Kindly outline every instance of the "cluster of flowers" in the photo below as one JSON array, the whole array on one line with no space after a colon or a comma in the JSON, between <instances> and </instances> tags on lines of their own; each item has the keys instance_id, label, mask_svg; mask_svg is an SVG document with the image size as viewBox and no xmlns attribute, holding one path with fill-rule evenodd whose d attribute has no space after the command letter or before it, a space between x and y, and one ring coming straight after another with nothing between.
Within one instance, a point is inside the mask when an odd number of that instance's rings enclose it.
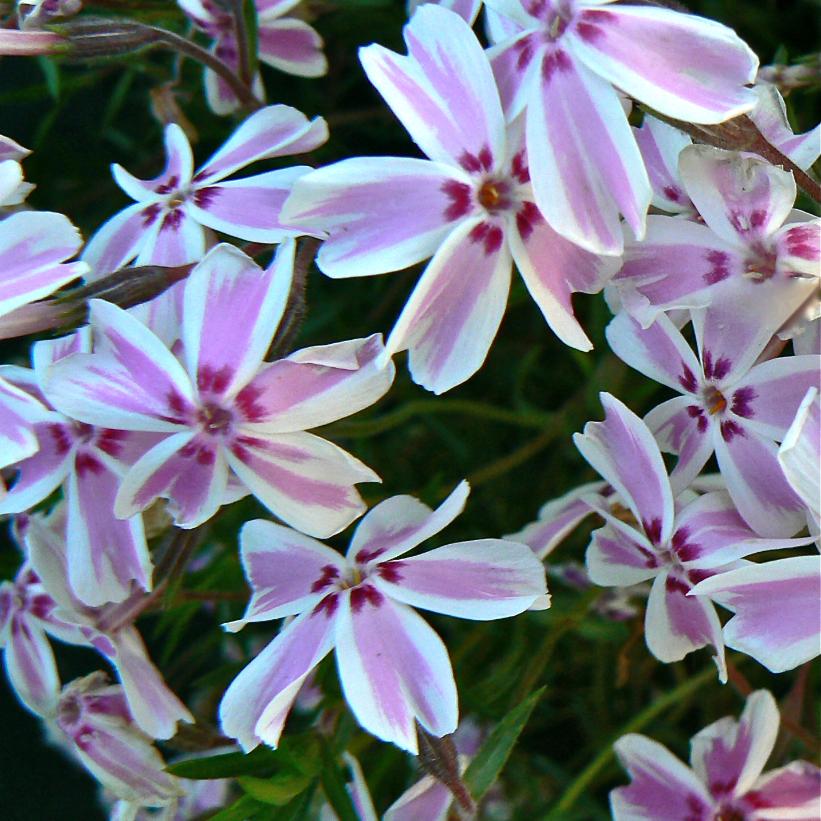
<instances>
[{"instance_id":1,"label":"cluster of flowers","mask_svg":"<svg viewBox=\"0 0 821 821\"><path fill-rule=\"evenodd\" d=\"M153 743L194 719L150 660L134 622L162 587L147 544L159 498L179 531L200 527L225 505L251 494L284 524L255 519L240 529L240 559L253 594L244 617L225 628L286 617L285 626L227 688L219 708L221 732L248 751L261 744L277 747L287 715L312 671L334 647L344 697L363 729L416 754L418 724L435 737L457 730L457 692L446 647L413 607L462 618L490 620L549 606L542 560L590 513L605 520L587 547L587 573L594 584L621 588L652 580L644 621L648 650L665 663L711 645L722 682L727 679L724 644L749 654L776 673L793 668L819 654L820 559L804 548L819 537L819 220L795 208L795 176L760 156L697 144L665 119L715 125L748 112L750 127L794 169L807 168L819 154L819 130L794 136L774 86L753 86L758 60L732 31L717 23L654 6L611 5L607 0L487 0L487 51L471 29L480 4L422 5L405 28L406 56L373 44L360 52L365 73L428 158L353 158L317 169L301 165L234 178L253 162L312 151L327 139L327 125L283 104L257 108L198 171L182 127L166 126L166 169L147 181L115 165L114 180L136 202L110 218L85 245L65 215L16 209L28 192L19 164L26 150L5 139L0 164L0 326L4 337L23 333L51 294L81 276L91 285L128 266L187 267L185 280L135 309L91 299L87 325L69 336L34 343L31 368L0 366L0 514L11 514L24 559L16 579L0 586L0 632L8 677L21 698L126 808L169 807L194 814L225 799L223 783L202 795L168 773ZM608 345L625 363L679 394L640 418L616 397L603 394L605 421L588 423L575 445L603 479L547 503L536 522L512 537L456 543L408 557L406 553L453 522L468 500L464 481L435 511L409 495L387 498L360 519L345 557L322 543L366 512L355 484L380 480L368 466L311 430L370 407L391 388L394 354L407 349L412 379L437 395L465 381L482 366L504 314L514 263L553 332L572 348L592 347L573 311L572 293L604 293L615 315L607 330ZM801 763L760 777L779 721L771 695L752 695L740 726L724 718L693 739L693 772L649 739L628 735L617 748L635 783L612 794L615 818L657 818L661 800L669 818L766 817L750 809L775 806L795 814L818 797L818 771ZM376 276L431 259L385 342L377 335L291 351L281 350L301 272L295 253L299 236L322 241L315 263L328 277ZM294 1L257 2L259 58L275 67L315 77L326 69L317 32L288 13ZM243 68L233 17L210 0L180 2L198 28L214 39L213 54L232 71ZM61 687L49 639L94 647L117 672L118 685L99 672ZM446 813L451 794L430 780L396 803L389 817L421 818L420 795ZM231 86L209 68L205 80L208 102L221 115L241 105ZM279 247L266 269L216 234ZM375 816L355 761L354 799L364 817ZM23 17L33 32L48 10L29 4ZM637 129L627 119L636 102L653 111ZM746 558L770 550L798 552L770 562ZM715 603L735 614L722 628ZM669 476L661 451L678 456ZM264 94L259 76L249 78L255 96ZM720 473L701 473L714 454ZM31 511L50 499L49 513Z\"/></svg>"}]
</instances>

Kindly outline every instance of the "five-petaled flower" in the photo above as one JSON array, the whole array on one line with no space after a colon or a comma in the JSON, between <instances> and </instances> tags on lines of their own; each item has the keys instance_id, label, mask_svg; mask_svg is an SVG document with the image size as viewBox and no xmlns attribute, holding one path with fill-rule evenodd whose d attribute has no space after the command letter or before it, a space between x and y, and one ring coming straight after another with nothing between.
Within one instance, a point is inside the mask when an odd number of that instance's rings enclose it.
<instances>
[{"instance_id":1,"label":"five-petaled flower","mask_svg":"<svg viewBox=\"0 0 821 821\"><path fill-rule=\"evenodd\" d=\"M377 366L383 350L380 336L303 349L271 364L263 361L284 312L292 281L294 243L281 244L274 262L265 272L241 251L224 243L214 248L190 274L183 293L182 362L150 330L125 311L100 299L92 302L91 325L95 336L93 353L78 353L58 360L47 372L45 389L54 405L77 420L103 427L159 434L159 441L130 467L121 483L113 507L117 516L128 517L150 505L158 496L171 499L178 527L192 528L208 520L229 498L229 471L277 516L311 534L326 536L339 531L365 510L354 484L378 479L375 473L345 451L304 430L334 421L372 404L389 389L394 373L392 364Z\"/></svg>"},{"instance_id":2,"label":"five-petaled flower","mask_svg":"<svg viewBox=\"0 0 821 821\"><path fill-rule=\"evenodd\" d=\"M434 631L413 611L414 606L457 617L484 620L513 616L533 606L549 606L542 564L527 546L494 538L455 543L409 558L403 554L444 528L461 512L468 494L468 483L462 482L435 512L411 496L393 496L372 509L357 526L345 558L326 546L292 530L259 519L246 524L241 532L241 557L254 594L243 619L226 626L233 631L251 622L296 616L229 687L219 708L223 732L237 739L246 752L261 743L276 746L292 703L309 673L334 647L344 696L361 725L373 735L417 753L416 720L430 733L441 736L456 730L458 715L456 686L446 648Z\"/></svg>"},{"instance_id":3,"label":"five-petaled flower","mask_svg":"<svg viewBox=\"0 0 821 821\"><path fill-rule=\"evenodd\" d=\"M82 257L92 267L94 278L115 270L135 259L137 265L151 264L173 266L200 261L209 243L206 227L245 240L277 244L287 237L310 232L281 224L279 212L296 179L311 169L306 166L288 167L238 179L226 180L234 172L256 161L311 151L326 141L328 132L322 117L310 121L299 110L283 105L274 105L256 112L246 119L219 150L195 174L191 148L183 129L174 122L165 128L167 163L164 172L152 180L140 180L118 165L111 166L114 178L123 191L136 201L104 223L90 240Z\"/></svg>"},{"instance_id":4,"label":"five-petaled flower","mask_svg":"<svg viewBox=\"0 0 821 821\"><path fill-rule=\"evenodd\" d=\"M598 293L617 267L613 260L598 258L559 236L546 222L533 201L531 178L520 122L507 127L488 61L470 27L454 12L428 5L417 10L404 32L409 54L404 57L375 44L360 51L360 58L369 77L429 159L388 157L348 159L304 176L297 183L282 212L282 219L329 232L316 261L321 270L333 277L372 275L398 270L434 255L404 308L386 344L388 353L409 349L411 372L416 382L439 394L468 379L482 364L500 324L507 303L513 260L552 330L567 344L585 351L593 347L573 314L572 292Z\"/></svg>"},{"instance_id":5,"label":"five-petaled flower","mask_svg":"<svg viewBox=\"0 0 821 821\"><path fill-rule=\"evenodd\" d=\"M582 434L574 434L574 441L585 459L599 472L627 506L632 516L616 516L597 493L588 498L589 505L606 521L604 527L594 531L585 559L591 580L603 586L626 586L653 579L645 620L645 638L649 649L662 662L680 661L688 653L709 644L715 648L720 677L727 680L721 626L713 605L706 596L687 596L695 584L715 574L738 567L739 558L759 551L801 546L812 539L760 539L738 513L729 495L720 491L705 494L689 502L676 503L661 453L648 427L622 403L608 394L601 395L607 418L602 422L588 422Z\"/></svg>"}]
</instances>

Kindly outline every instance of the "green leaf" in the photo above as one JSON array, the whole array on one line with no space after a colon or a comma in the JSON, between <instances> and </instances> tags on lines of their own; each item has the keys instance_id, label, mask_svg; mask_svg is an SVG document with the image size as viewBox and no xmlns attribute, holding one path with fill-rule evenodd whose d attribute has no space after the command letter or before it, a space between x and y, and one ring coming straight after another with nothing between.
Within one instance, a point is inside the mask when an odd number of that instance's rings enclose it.
<instances>
[{"instance_id":1,"label":"green leaf","mask_svg":"<svg viewBox=\"0 0 821 821\"><path fill-rule=\"evenodd\" d=\"M355 809L336 758L329 744L325 742L322 746L322 756L323 764L321 779L323 790L328 801L340 821L359 821L359 816Z\"/></svg>"},{"instance_id":2,"label":"green leaf","mask_svg":"<svg viewBox=\"0 0 821 821\"><path fill-rule=\"evenodd\" d=\"M306 790L311 782L311 778L301 774L289 772L280 772L269 778L259 778L252 776L240 776L237 780L242 789L256 801L277 806L283 806Z\"/></svg>"},{"instance_id":3,"label":"green leaf","mask_svg":"<svg viewBox=\"0 0 821 821\"><path fill-rule=\"evenodd\" d=\"M37 56L37 62L43 74L48 92L55 101L58 101L60 96L60 77L59 68L53 60L45 56Z\"/></svg>"},{"instance_id":4,"label":"green leaf","mask_svg":"<svg viewBox=\"0 0 821 821\"><path fill-rule=\"evenodd\" d=\"M180 761L168 766L167 771L177 776L192 779L210 779L265 774L280 770L312 778L318 774L322 766L321 752L318 740L311 734L306 733L283 739L276 750L261 745L248 754L234 752Z\"/></svg>"},{"instance_id":5,"label":"green leaf","mask_svg":"<svg viewBox=\"0 0 821 821\"><path fill-rule=\"evenodd\" d=\"M466 770L463 778L475 800L479 802L495 781L504 766L533 710L545 692L545 687L541 687L527 697L509 712L492 731Z\"/></svg>"},{"instance_id":6,"label":"green leaf","mask_svg":"<svg viewBox=\"0 0 821 821\"><path fill-rule=\"evenodd\" d=\"M214 815L210 817L209 821L248 821L256 816L260 808L260 804L248 795L244 795L231 805L221 810Z\"/></svg>"}]
</instances>

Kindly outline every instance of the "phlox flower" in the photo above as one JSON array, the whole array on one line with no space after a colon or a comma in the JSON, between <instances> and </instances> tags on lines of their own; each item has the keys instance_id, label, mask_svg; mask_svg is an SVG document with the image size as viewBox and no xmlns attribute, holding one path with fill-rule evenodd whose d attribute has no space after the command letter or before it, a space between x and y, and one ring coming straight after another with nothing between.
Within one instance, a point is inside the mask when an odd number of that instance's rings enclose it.
<instances>
[{"instance_id":1,"label":"phlox flower","mask_svg":"<svg viewBox=\"0 0 821 821\"><path fill-rule=\"evenodd\" d=\"M616 267L563 239L550 228L535 205L520 124L507 128L488 61L475 35L457 14L433 5L419 7L404 30L408 57L373 44L359 52L366 73L429 160L391 157L349 159L312 172L298 180L283 210L282 219L329 232L316 260L321 270L331 277L372 275L398 270L433 256L385 344L389 354L408 349L413 380L439 394L468 379L482 364L500 324L507 301L513 260L552 330L567 344L585 351L593 347L573 314L571 295L577 291L598 293Z\"/></svg>"},{"instance_id":2,"label":"phlox flower","mask_svg":"<svg viewBox=\"0 0 821 821\"><path fill-rule=\"evenodd\" d=\"M121 686L109 684L104 673L98 671L68 684L63 689L51 725L55 739L84 765L105 788L121 800L148 807L166 807L184 794L175 777L165 772L165 763L149 737L135 725Z\"/></svg>"},{"instance_id":3,"label":"phlox flower","mask_svg":"<svg viewBox=\"0 0 821 821\"><path fill-rule=\"evenodd\" d=\"M34 430L33 419L41 414L44 409L40 402L29 394L7 381L0 374L0 468L4 468L33 455L40 448ZM0 481L0 504L2 502L6 492L5 482Z\"/></svg>"},{"instance_id":4,"label":"phlox flower","mask_svg":"<svg viewBox=\"0 0 821 821\"><path fill-rule=\"evenodd\" d=\"M117 616L127 604L92 608L79 601L67 581L65 524L63 512L59 509L46 521L37 516L26 517L18 529L27 557L13 582L0 583L0 642L5 648L4 659L8 677L23 703L38 714L48 716L53 710L59 694L59 679L49 637L72 644L95 648L116 669L132 716L141 729L153 738L168 738L175 734L178 720L193 722L191 714L166 685L160 673L151 661L138 631L131 623L116 625Z\"/></svg>"},{"instance_id":5,"label":"phlox flower","mask_svg":"<svg viewBox=\"0 0 821 821\"><path fill-rule=\"evenodd\" d=\"M778 461L790 485L806 506L810 530L817 535L821 532L821 444L821 401L818 387L809 388L797 410L794 419L782 441L778 454Z\"/></svg>"},{"instance_id":6,"label":"phlox flower","mask_svg":"<svg viewBox=\"0 0 821 821\"><path fill-rule=\"evenodd\" d=\"M328 71L327 61L322 50L323 42L317 31L307 23L296 17L285 16L300 4L301 0L255 0L257 57L262 62L288 74L306 77L320 77ZM236 73L239 68L239 52L232 14L225 7L214 0L178 0L180 6L200 30L215 40L210 51ZM209 106L216 114L228 114L239 108L239 102L230 87L211 69L206 68L204 74L206 97ZM264 89L258 71L253 80L254 95L264 100Z\"/></svg>"},{"instance_id":7,"label":"phlox flower","mask_svg":"<svg viewBox=\"0 0 821 821\"><path fill-rule=\"evenodd\" d=\"M118 269L135 258L137 266L151 264L173 266L199 261L205 252L207 244L206 228L251 241L274 243L306 231L283 226L278 214L295 180L310 169L305 166L290 167L230 180L225 179L245 166L260 160L312 151L327 139L327 127L322 117L309 121L300 111L285 105L275 105L257 111L241 123L224 145L195 173L191 147L181 127L173 123L165 128L166 167L162 174L151 180L138 179L116 163L111 167L115 180L127 195L136 201L103 224L89 241L82 258L92 267L95 277Z\"/></svg>"},{"instance_id":8,"label":"phlox flower","mask_svg":"<svg viewBox=\"0 0 821 821\"><path fill-rule=\"evenodd\" d=\"M592 496L588 502L607 524L593 533L585 559L590 578L602 586L627 586L653 579L645 617L645 637L649 650L662 662L680 661L688 653L709 644L714 647L720 678L726 682L721 624L708 597L687 595L695 584L725 569L732 569L739 558L760 551L805 545L810 539L760 539L740 516L728 494L720 491L705 494L688 503L676 504L660 451L648 427L620 401L606 393L601 395L607 418L602 422L588 422L582 434L574 434L574 440L582 455L616 491L633 516L626 522Z\"/></svg>"},{"instance_id":9,"label":"phlox flower","mask_svg":"<svg viewBox=\"0 0 821 821\"><path fill-rule=\"evenodd\" d=\"M461 483L435 512L409 495L391 497L372 509L357 526L345 558L326 546L289 529L259 519L246 524L241 531L241 557L253 594L243 619L225 626L234 631L247 623L296 616L230 685L220 706L221 729L247 751L262 743L276 747L291 704L310 671L334 648L345 699L364 730L416 754L416 721L433 735L442 736L456 730L458 715L456 687L446 648L439 637L413 610L414 606L457 617L484 620L513 616L534 605L548 606L543 566L527 546L493 538L452 544L409 558L401 556L445 527L462 511L468 492L467 483Z\"/></svg>"},{"instance_id":10,"label":"phlox flower","mask_svg":"<svg viewBox=\"0 0 821 821\"><path fill-rule=\"evenodd\" d=\"M393 365L376 366L384 348L378 336L303 349L271 364L263 361L285 309L291 285L294 247L291 240L280 246L274 262L265 272L237 248L224 244L215 247L187 277L183 297L181 362L148 328L124 310L98 299L91 302L90 315L94 338L93 352L67 356L49 367L45 389L55 407L86 424L156 434L159 441L127 470L114 500L115 515L125 518L147 508L158 496L170 499L177 526L191 528L208 520L226 500L230 473L276 515L306 532L325 537L343 528L365 509L353 485L363 481L378 481L376 474L345 451L304 430L333 422L372 404L388 390L394 376Z\"/></svg>"},{"instance_id":11,"label":"phlox flower","mask_svg":"<svg viewBox=\"0 0 821 821\"><path fill-rule=\"evenodd\" d=\"M23 172L20 161L32 152L6 136L0 135L0 209L21 204L35 186L23 180Z\"/></svg>"},{"instance_id":12,"label":"phlox flower","mask_svg":"<svg viewBox=\"0 0 821 821\"><path fill-rule=\"evenodd\" d=\"M821 797L821 770L808 762L796 761L778 769L763 773L766 762L775 746L780 718L775 701L767 690L757 690L749 696L739 722L730 717L722 718L697 733L690 741L690 768L665 747L644 735L632 734L621 737L614 746L619 759L632 778L631 785L613 790L610 795L613 821L737 821L775 821L788 818L809 820L816 818Z\"/></svg>"},{"instance_id":13,"label":"phlox flower","mask_svg":"<svg viewBox=\"0 0 821 821\"><path fill-rule=\"evenodd\" d=\"M652 188L616 88L664 114L691 122L718 123L752 109L756 100L744 85L753 81L758 64L756 56L732 30L716 22L665 8L610 4L610 0L488 0L487 7L515 21L519 32L492 47L489 53L509 120L526 110L526 137L536 202L554 230L592 252L619 255L623 248L619 211L638 238L642 238Z\"/></svg>"},{"instance_id":14,"label":"phlox flower","mask_svg":"<svg viewBox=\"0 0 821 821\"><path fill-rule=\"evenodd\" d=\"M783 439L808 388L820 383L821 356L816 355L789 356L756 363L771 337L772 331L758 325L755 313L751 319L744 310L732 316L701 309L692 311L694 333L699 353L697 357L673 322L663 314L646 330L626 313L618 314L605 331L612 350L631 367L682 394L659 405L644 418L663 450L680 455L671 477L676 492L688 487L714 452L727 488L739 511L752 528L764 536L790 536L800 529L805 520L805 507L787 482L777 460L777 442Z\"/></svg>"},{"instance_id":15,"label":"phlox flower","mask_svg":"<svg viewBox=\"0 0 821 821\"><path fill-rule=\"evenodd\" d=\"M64 215L52 212L25 211L12 214L0 222L0 317L16 309L47 296L88 271L88 265L82 262L66 262L81 246L82 240L77 230ZM16 176L9 185L9 190L19 182Z\"/></svg>"},{"instance_id":16,"label":"phlox flower","mask_svg":"<svg viewBox=\"0 0 821 821\"><path fill-rule=\"evenodd\" d=\"M711 312L726 314L730 323L743 303L745 317L774 331L808 303L816 304L819 273L821 222L793 209L797 191L793 175L757 157L694 144L681 149L678 164L682 188L704 223L660 215L648 216L645 239L627 244L624 265L612 282L618 288L623 306L646 326L660 313L674 308L708 307ZM815 306L808 315L818 315Z\"/></svg>"},{"instance_id":17,"label":"phlox flower","mask_svg":"<svg viewBox=\"0 0 821 821\"><path fill-rule=\"evenodd\" d=\"M0 514L21 513L35 506L61 486L67 503L67 564L68 582L80 600L91 606L124 600L132 591L132 583L146 590L151 588L152 565L146 543L141 516L137 514L121 520L114 516L113 507L120 479L130 465L155 442L145 434L92 426L55 411L43 386L42 377L52 362L72 353L90 350L90 334L81 332L55 341L41 341L33 347L34 370L11 366L0 366L0 375L28 397L27 420L36 443L36 452L9 465L17 473L4 498L0 499ZM16 408L14 398L0 392L0 416Z\"/></svg>"}]
</instances>

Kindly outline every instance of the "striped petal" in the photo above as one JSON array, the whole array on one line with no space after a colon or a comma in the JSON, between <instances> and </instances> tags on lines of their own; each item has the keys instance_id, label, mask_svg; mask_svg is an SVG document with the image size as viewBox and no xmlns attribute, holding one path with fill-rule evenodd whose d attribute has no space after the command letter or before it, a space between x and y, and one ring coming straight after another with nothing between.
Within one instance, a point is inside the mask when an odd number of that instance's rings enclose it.
<instances>
[{"instance_id":1,"label":"striped petal","mask_svg":"<svg viewBox=\"0 0 821 821\"><path fill-rule=\"evenodd\" d=\"M623 236L619 218L621 212L637 239L644 237L646 213L653 193L642 159L616 91L610 85L565 51L558 49L544 53L541 68L541 83L534 85L527 111L526 134L529 161L536 202L551 227L567 239L593 253L620 255L623 249Z\"/></svg>"},{"instance_id":2,"label":"striped petal","mask_svg":"<svg viewBox=\"0 0 821 821\"><path fill-rule=\"evenodd\" d=\"M458 720L457 692L447 651L441 640L420 616L403 604L395 603L371 586L366 584L353 590L342 602L336 624L337 663L344 695L356 718L365 730L412 753L417 754L416 721L436 737L455 732Z\"/></svg>"},{"instance_id":3,"label":"striped petal","mask_svg":"<svg viewBox=\"0 0 821 821\"><path fill-rule=\"evenodd\" d=\"M258 369L275 333L289 296L293 271L294 243L288 242L279 247L273 264L266 270L261 270L252 259L234 246L221 244L212 249L190 274L185 285L183 308L182 339L187 370L201 397L232 397L247 384Z\"/></svg>"}]
</instances>

